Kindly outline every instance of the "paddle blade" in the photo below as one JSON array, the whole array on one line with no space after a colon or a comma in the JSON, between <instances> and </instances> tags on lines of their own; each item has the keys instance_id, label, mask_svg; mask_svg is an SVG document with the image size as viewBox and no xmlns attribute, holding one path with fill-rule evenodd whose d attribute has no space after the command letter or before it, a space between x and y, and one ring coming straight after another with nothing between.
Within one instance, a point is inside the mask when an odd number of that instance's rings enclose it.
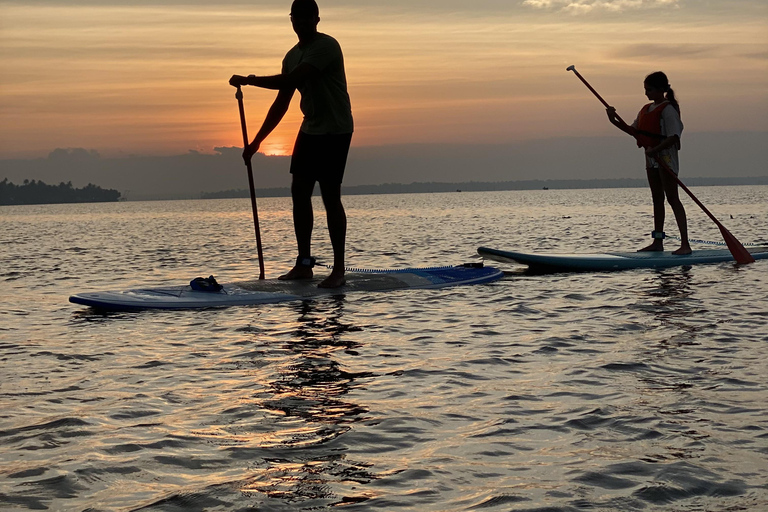
<instances>
[{"instance_id":1,"label":"paddle blade","mask_svg":"<svg viewBox=\"0 0 768 512\"><path fill-rule=\"evenodd\" d=\"M720 223L718 226L729 250L738 264L746 264L755 262L755 260L746 248L723 226Z\"/></svg>"}]
</instances>

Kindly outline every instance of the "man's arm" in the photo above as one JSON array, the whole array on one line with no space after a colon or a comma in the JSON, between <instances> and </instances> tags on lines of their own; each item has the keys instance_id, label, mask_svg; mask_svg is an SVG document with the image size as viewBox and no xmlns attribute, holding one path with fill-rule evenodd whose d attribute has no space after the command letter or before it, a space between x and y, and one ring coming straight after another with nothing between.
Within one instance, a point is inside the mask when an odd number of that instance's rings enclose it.
<instances>
[{"instance_id":1,"label":"man's arm","mask_svg":"<svg viewBox=\"0 0 768 512\"><path fill-rule=\"evenodd\" d=\"M280 122L287 111L296 88L312 76L320 71L309 63L301 63L291 73L269 76L260 76L250 75L246 77L239 75L233 75L228 83L233 86L250 85L267 89L278 90L278 95L270 108L261 128L252 142L244 148L243 158L247 161L257 152L262 142L275 128Z\"/></svg>"},{"instance_id":2,"label":"man's arm","mask_svg":"<svg viewBox=\"0 0 768 512\"><path fill-rule=\"evenodd\" d=\"M281 90L289 88L294 89L298 87L305 81L315 74L319 73L319 70L311 64L305 62L297 66L291 73L268 76L262 76L248 75L250 76L233 75L228 83L233 86L238 86L249 85L272 90Z\"/></svg>"},{"instance_id":3,"label":"man's arm","mask_svg":"<svg viewBox=\"0 0 768 512\"><path fill-rule=\"evenodd\" d=\"M264 121L260 129L254 139L244 150L243 157L246 161L252 157L258 150L263 141L277 126L283 118L287 111L294 93L296 89L290 88L284 88L279 91L277 96L270 108Z\"/></svg>"}]
</instances>

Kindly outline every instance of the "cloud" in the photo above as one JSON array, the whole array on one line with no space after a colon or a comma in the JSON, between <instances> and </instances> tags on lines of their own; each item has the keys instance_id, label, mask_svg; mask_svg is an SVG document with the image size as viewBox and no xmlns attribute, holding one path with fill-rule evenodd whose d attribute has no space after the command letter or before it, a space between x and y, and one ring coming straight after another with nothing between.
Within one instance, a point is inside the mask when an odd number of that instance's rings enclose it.
<instances>
[{"instance_id":1,"label":"cloud","mask_svg":"<svg viewBox=\"0 0 768 512\"><path fill-rule=\"evenodd\" d=\"M661 55L670 56L687 59L707 58L720 57L723 53L723 45L695 44L634 44L619 47L612 51L611 55L618 58L630 59L649 58L657 58Z\"/></svg>"},{"instance_id":2,"label":"cloud","mask_svg":"<svg viewBox=\"0 0 768 512\"><path fill-rule=\"evenodd\" d=\"M756 51L754 52L749 52L744 54L744 56L750 59L753 59L763 61L768 61L768 51Z\"/></svg>"},{"instance_id":3,"label":"cloud","mask_svg":"<svg viewBox=\"0 0 768 512\"><path fill-rule=\"evenodd\" d=\"M101 155L95 150L89 150L82 148L58 148L49 153L48 160L52 160L72 162L80 162L99 159Z\"/></svg>"},{"instance_id":4,"label":"cloud","mask_svg":"<svg viewBox=\"0 0 768 512\"><path fill-rule=\"evenodd\" d=\"M616 12L620 12L633 9L679 7L679 0L523 0L522 5L538 9L554 10L568 13L576 15L590 13L594 11Z\"/></svg>"}]
</instances>

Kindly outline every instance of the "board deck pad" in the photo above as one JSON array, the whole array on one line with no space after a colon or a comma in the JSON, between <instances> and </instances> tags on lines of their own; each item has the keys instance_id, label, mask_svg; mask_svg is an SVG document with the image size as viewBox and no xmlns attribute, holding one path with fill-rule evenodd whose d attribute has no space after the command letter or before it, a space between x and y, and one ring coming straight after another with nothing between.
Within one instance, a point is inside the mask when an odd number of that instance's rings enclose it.
<instances>
[{"instance_id":1,"label":"board deck pad","mask_svg":"<svg viewBox=\"0 0 768 512\"><path fill-rule=\"evenodd\" d=\"M563 271L609 271L642 268L665 268L679 266L735 261L732 255L728 249L695 250L689 255L673 255L670 251L658 252L645 251L641 252L619 252L580 254L562 254L528 253L509 251L480 247L477 252L485 258L498 262L509 263L516 263L527 265L531 270L548 272ZM756 260L768 258L768 247L750 247L749 251Z\"/></svg>"},{"instance_id":2,"label":"board deck pad","mask_svg":"<svg viewBox=\"0 0 768 512\"><path fill-rule=\"evenodd\" d=\"M220 291L198 291L187 285L168 286L109 291L79 293L69 297L69 302L108 311L123 311L147 309L183 309L264 304L307 299L324 296L342 295L353 292L372 292L389 291L409 288L417 289L441 288L450 286L480 284L494 281L503 277L503 272L495 268L469 264L455 267L420 268L377 271L356 271L346 273L346 284L339 288L329 289L316 286L324 277L302 280L283 281L276 279L256 280L224 284Z\"/></svg>"}]
</instances>

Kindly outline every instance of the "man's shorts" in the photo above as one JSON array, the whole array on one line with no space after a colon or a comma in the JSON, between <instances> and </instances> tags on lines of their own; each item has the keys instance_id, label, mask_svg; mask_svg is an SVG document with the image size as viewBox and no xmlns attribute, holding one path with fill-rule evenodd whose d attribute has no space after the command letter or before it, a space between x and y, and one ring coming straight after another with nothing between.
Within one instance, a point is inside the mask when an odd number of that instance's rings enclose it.
<instances>
[{"instance_id":1,"label":"man's shorts","mask_svg":"<svg viewBox=\"0 0 768 512\"><path fill-rule=\"evenodd\" d=\"M351 140L353 134L333 134L313 135L304 133L300 131L295 142L291 162L290 171L295 177L323 183L338 184L342 182Z\"/></svg>"}]
</instances>

